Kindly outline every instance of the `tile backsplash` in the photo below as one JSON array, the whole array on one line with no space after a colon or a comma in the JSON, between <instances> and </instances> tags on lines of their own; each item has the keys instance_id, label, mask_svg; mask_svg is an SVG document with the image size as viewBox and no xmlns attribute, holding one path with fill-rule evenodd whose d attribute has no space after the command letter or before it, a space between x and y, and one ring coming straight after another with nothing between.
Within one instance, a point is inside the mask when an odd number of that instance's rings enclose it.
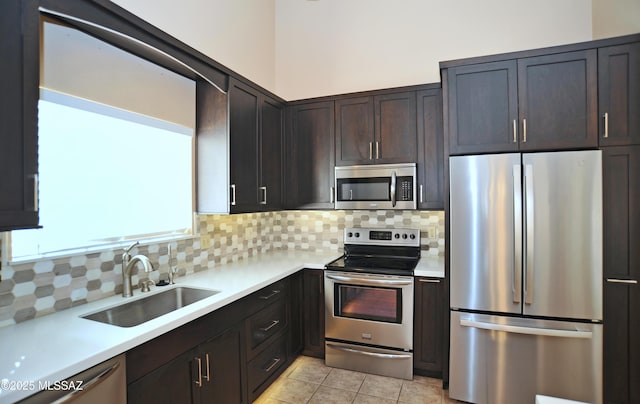
<instances>
[{"instance_id":1,"label":"tile backsplash","mask_svg":"<svg viewBox=\"0 0 640 404\"><path fill-rule=\"evenodd\" d=\"M196 235L192 238L171 242L174 256L173 264L178 266L178 276L209 269L264 252L275 250L297 249L320 251L342 251L343 227L404 227L421 229L421 243L423 247L423 254L444 255L444 213L440 211L358 211L286 211L229 215L199 215ZM122 249L1 267L2 280L0 284L0 327L10 325L50 313L118 294L122 292L121 259ZM146 254L157 269L150 276L155 282L161 277L165 278L169 267L168 242L135 247L132 254ZM138 275L134 274L131 284L138 285ZM429 230L436 231L435 237L429 238Z\"/></svg>"}]
</instances>

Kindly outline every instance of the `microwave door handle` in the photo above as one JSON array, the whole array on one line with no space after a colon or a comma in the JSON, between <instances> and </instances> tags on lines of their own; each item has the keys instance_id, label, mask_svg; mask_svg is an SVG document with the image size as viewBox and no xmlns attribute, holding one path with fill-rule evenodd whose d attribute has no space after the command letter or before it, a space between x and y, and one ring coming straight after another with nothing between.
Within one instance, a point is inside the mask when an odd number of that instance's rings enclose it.
<instances>
[{"instance_id":1,"label":"microwave door handle","mask_svg":"<svg viewBox=\"0 0 640 404\"><path fill-rule=\"evenodd\" d=\"M395 207L396 205L396 173L397 172L393 171L391 177L391 182L390 193L392 205L392 207Z\"/></svg>"}]
</instances>

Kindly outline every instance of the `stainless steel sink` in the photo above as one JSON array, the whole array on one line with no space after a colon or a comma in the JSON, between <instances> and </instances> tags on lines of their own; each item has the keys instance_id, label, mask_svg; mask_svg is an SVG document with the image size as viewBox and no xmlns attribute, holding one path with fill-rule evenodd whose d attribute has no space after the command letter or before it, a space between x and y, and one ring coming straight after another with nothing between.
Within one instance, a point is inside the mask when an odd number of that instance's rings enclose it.
<instances>
[{"instance_id":1,"label":"stainless steel sink","mask_svg":"<svg viewBox=\"0 0 640 404\"><path fill-rule=\"evenodd\" d=\"M128 302L94 313L82 316L83 318L122 327L130 327L138 325L196 302L219 293L218 291L185 287L178 287L140 299L134 301Z\"/></svg>"}]
</instances>

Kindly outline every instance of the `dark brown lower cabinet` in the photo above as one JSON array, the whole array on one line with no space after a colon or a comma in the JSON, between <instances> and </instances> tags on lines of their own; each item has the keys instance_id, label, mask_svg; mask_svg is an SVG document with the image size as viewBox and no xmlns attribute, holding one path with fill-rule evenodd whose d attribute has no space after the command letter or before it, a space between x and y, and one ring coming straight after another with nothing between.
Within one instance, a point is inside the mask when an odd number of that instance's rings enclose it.
<instances>
[{"instance_id":1,"label":"dark brown lower cabinet","mask_svg":"<svg viewBox=\"0 0 640 404\"><path fill-rule=\"evenodd\" d=\"M181 355L133 383L129 384L127 390L127 403L242 403L242 389L240 340L241 336L239 329L230 329L216 337Z\"/></svg>"},{"instance_id":2,"label":"dark brown lower cabinet","mask_svg":"<svg viewBox=\"0 0 640 404\"><path fill-rule=\"evenodd\" d=\"M603 177L604 197L603 201L604 223L604 389L604 402L610 404L625 404L640 403L640 146L603 147Z\"/></svg>"},{"instance_id":3,"label":"dark brown lower cabinet","mask_svg":"<svg viewBox=\"0 0 640 404\"><path fill-rule=\"evenodd\" d=\"M438 278L432 278L416 277L414 291L414 370L416 374L439 378L442 377L443 340L444 336L443 329L444 323L443 280Z\"/></svg>"},{"instance_id":4,"label":"dark brown lower cabinet","mask_svg":"<svg viewBox=\"0 0 640 404\"><path fill-rule=\"evenodd\" d=\"M324 310L324 271L316 269L305 269L303 275L303 316L304 338L304 347L303 354L309 356L324 358L325 352L325 345L324 335L325 331Z\"/></svg>"}]
</instances>

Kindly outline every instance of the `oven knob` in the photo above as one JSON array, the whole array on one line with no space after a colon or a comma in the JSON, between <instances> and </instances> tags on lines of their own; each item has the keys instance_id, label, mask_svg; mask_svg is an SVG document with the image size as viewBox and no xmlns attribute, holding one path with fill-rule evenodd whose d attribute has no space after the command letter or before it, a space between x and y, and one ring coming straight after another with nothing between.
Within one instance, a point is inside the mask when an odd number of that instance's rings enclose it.
<instances>
[{"instance_id":1,"label":"oven knob","mask_svg":"<svg viewBox=\"0 0 640 404\"><path fill-rule=\"evenodd\" d=\"M347 235L348 239L349 238L353 237L353 233L352 232L348 232Z\"/></svg>"},{"instance_id":2,"label":"oven knob","mask_svg":"<svg viewBox=\"0 0 640 404\"><path fill-rule=\"evenodd\" d=\"M410 234L410 239L412 239L412 240L416 238L415 234Z\"/></svg>"},{"instance_id":3,"label":"oven knob","mask_svg":"<svg viewBox=\"0 0 640 404\"><path fill-rule=\"evenodd\" d=\"M407 237L407 234L403 234L402 237L403 239L407 239L408 235Z\"/></svg>"},{"instance_id":4,"label":"oven knob","mask_svg":"<svg viewBox=\"0 0 640 404\"><path fill-rule=\"evenodd\" d=\"M355 235L356 238L360 237L360 233L358 232L356 232Z\"/></svg>"},{"instance_id":5,"label":"oven knob","mask_svg":"<svg viewBox=\"0 0 640 404\"><path fill-rule=\"evenodd\" d=\"M400 234L397 233L393 236L397 239L399 239L400 238Z\"/></svg>"}]
</instances>

